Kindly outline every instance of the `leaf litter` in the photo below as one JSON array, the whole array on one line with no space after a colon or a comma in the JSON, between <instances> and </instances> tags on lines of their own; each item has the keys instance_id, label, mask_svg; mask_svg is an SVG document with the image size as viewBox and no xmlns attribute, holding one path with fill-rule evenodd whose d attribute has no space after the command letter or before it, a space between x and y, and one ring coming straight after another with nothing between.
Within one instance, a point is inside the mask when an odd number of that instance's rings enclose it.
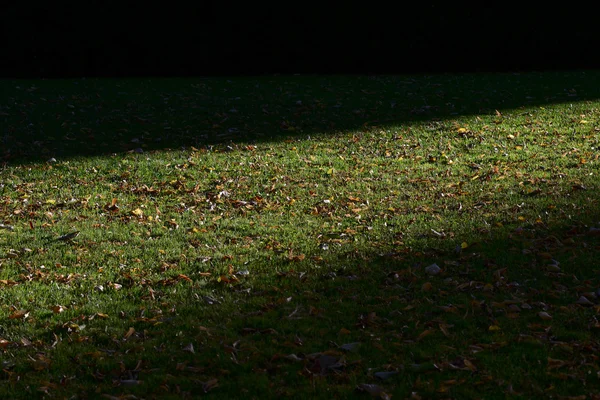
<instances>
[{"instance_id":1,"label":"leaf litter","mask_svg":"<svg viewBox=\"0 0 600 400\"><path fill-rule=\"evenodd\" d=\"M594 102L528 107L518 110L492 108L447 119L434 118L437 112L455 113L467 97L481 106L492 92L464 77L460 96L451 96L450 82L433 76L420 81L377 76L371 80L324 78L317 87L292 78L265 80L257 93L242 81L235 90L255 94L253 103L228 95L234 84L223 81L188 82L177 91L142 83L116 83L125 97L141 92L160 101L154 111L135 101L104 99L115 112L99 115L98 125L62 110L100 112L88 92L54 98L49 109L67 132L56 140L41 138L40 151L50 163L10 164L2 171L0 288L6 296L2 313L7 321L0 347L8 361L2 378L20 388L31 378L46 395L89 389L84 380L69 379L66 371L92 378L100 391L115 398L147 394L198 396L212 391L224 396L245 392L289 396L321 389L345 398L355 391L378 398L476 397L483 394L539 396L593 396L598 377L587 372L597 370L597 305L599 282L595 261L600 228L594 217L598 111ZM121 145L115 156L77 160L57 153L58 145L84 144L92 138ZM159 129L165 144L181 131L198 129L201 136L226 138L226 143L199 144L161 154L149 129ZM284 133L282 142L236 142L239 133L266 129ZM337 114L357 125L315 140L310 126L328 127ZM46 102L30 92L16 92L16 109L35 114ZM416 99L418 90L429 92L440 103L424 106ZM383 109L415 117L395 126ZM10 138L11 158L29 150ZM552 94L572 101L572 92L561 87ZM110 138L104 135L105 123L119 125ZM44 239L58 237L66 237L53 247ZM197 119L201 108L207 121Z\"/></svg>"}]
</instances>

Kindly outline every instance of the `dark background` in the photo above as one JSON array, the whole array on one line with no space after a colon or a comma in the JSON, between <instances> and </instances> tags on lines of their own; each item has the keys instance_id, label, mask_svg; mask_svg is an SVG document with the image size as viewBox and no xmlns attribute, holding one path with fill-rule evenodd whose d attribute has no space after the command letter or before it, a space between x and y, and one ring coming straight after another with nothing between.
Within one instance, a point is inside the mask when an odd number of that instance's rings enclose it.
<instances>
[{"instance_id":1,"label":"dark background","mask_svg":"<svg viewBox=\"0 0 600 400\"><path fill-rule=\"evenodd\" d=\"M218 6L205 2L198 6L147 5L136 7L87 2L70 6L18 4L4 7L0 16L3 29L1 77L11 77L174 76L291 73L390 73L581 69L598 68L597 45L599 37L592 9L570 7L548 3L543 6L432 4L404 4L400 2L388 6L372 2L332 5L326 3L286 2L282 5L220 2Z\"/></svg>"}]
</instances>

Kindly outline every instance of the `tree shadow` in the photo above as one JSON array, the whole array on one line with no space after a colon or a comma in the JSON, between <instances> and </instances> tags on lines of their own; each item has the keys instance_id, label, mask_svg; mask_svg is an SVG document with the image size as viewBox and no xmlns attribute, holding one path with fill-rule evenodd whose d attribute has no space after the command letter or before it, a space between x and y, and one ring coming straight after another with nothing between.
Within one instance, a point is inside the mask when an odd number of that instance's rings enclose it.
<instances>
[{"instance_id":1,"label":"tree shadow","mask_svg":"<svg viewBox=\"0 0 600 400\"><path fill-rule=\"evenodd\" d=\"M2 97L0 115L4 128L1 143L0 159L7 164L47 161L52 158L64 160L76 157L103 156L131 151L142 152L187 147L224 146L232 142L255 143L313 137L340 132L355 132L432 120L450 119L518 108L590 100L600 97L600 71L553 71L520 73L382 76L269 76L214 78L147 79L7 80L0 82Z\"/></svg>"}]
</instances>

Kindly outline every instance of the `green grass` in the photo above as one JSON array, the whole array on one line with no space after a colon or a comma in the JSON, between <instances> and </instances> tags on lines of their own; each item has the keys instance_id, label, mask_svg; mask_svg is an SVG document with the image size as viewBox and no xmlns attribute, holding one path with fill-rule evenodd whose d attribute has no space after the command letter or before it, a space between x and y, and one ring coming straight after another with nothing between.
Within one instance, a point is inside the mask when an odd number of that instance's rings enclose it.
<instances>
[{"instance_id":1,"label":"green grass","mask_svg":"<svg viewBox=\"0 0 600 400\"><path fill-rule=\"evenodd\" d=\"M600 135L599 73L587 71L507 75L274 77L180 80L1 81L4 161L0 174L0 350L0 398L92 398L133 395L139 398L351 398L387 398L476 398L592 396L600 390L598 351L599 225L598 150ZM81 234L69 242L55 239L74 230ZM441 269L436 275L427 273L433 263ZM576 304L583 295L591 304Z\"/></svg>"}]
</instances>

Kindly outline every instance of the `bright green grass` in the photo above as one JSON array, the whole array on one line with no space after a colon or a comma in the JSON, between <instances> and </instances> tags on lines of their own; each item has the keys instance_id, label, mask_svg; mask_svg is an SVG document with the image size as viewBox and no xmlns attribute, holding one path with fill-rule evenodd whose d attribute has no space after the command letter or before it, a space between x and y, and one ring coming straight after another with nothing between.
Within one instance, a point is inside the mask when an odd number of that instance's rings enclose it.
<instances>
[{"instance_id":1,"label":"bright green grass","mask_svg":"<svg viewBox=\"0 0 600 400\"><path fill-rule=\"evenodd\" d=\"M600 391L595 290L600 289L597 239L600 107L596 72L565 72L545 74L383 77L277 77L181 80L2 81L4 167L0 171L0 222L15 229L0 229L0 395L6 398L88 398L129 395L145 398L276 398L369 398L356 388L371 383L395 398L474 398L589 396ZM82 233L71 242L55 241L60 235L78 230ZM430 277L424 268L436 263L442 272ZM375 373L398 371L382 382ZM575 304L582 295L595 305Z\"/></svg>"}]
</instances>

